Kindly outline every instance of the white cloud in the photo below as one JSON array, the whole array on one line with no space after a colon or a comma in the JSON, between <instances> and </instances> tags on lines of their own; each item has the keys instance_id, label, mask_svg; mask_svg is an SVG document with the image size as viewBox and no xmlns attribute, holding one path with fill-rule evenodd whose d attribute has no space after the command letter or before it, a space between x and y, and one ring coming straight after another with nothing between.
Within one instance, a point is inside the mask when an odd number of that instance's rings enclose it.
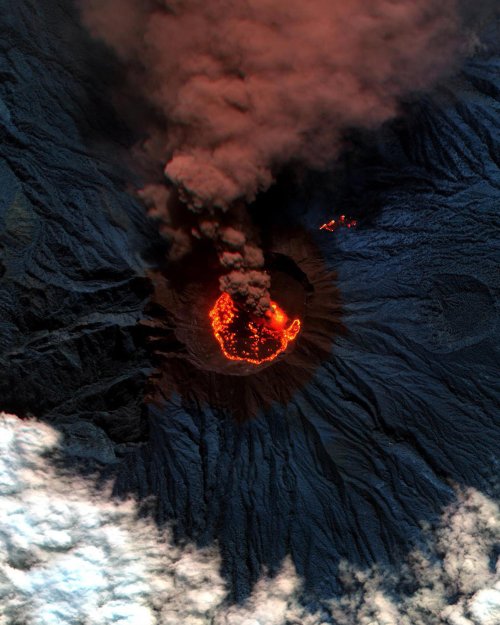
<instances>
[{"instance_id":1,"label":"white cloud","mask_svg":"<svg viewBox=\"0 0 500 625\"><path fill-rule=\"evenodd\" d=\"M482 589L475 594L470 602L469 607L470 612L475 622L480 623L480 625L498 625L500 622L500 581L494 587Z\"/></svg>"},{"instance_id":2,"label":"white cloud","mask_svg":"<svg viewBox=\"0 0 500 625\"><path fill-rule=\"evenodd\" d=\"M472 488L457 489L457 501L444 511L439 528L429 536L427 548L411 552L407 561L399 570L380 569L376 567L368 571L361 572L344 563L342 569L345 592L341 598L330 602L330 609L340 625L500 625L500 606L498 590L500 586L500 558L495 563L500 537L500 508L494 501Z\"/></svg>"},{"instance_id":3,"label":"white cloud","mask_svg":"<svg viewBox=\"0 0 500 625\"><path fill-rule=\"evenodd\" d=\"M99 499L81 480L58 475L45 456L57 451L58 435L43 423L21 421L14 416L0 415L0 623L7 625L23 622L33 625L100 624L141 625L205 622L226 595L225 585L219 574L219 558L216 551L201 551L191 547L181 550L172 546L167 535L160 534L152 523L137 519L133 502L110 503L106 496Z\"/></svg>"},{"instance_id":4,"label":"white cloud","mask_svg":"<svg viewBox=\"0 0 500 625\"><path fill-rule=\"evenodd\" d=\"M308 614L298 601L297 595L300 590L300 581L289 557L284 562L279 574L272 578L264 577L256 584L251 596L244 605L229 607L225 610L219 610L214 621L214 625L283 625L287 623L301 625L317 625L321 622L319 616Z\"/></svg>"},{"instance_id":5,"label":"white cloud","mask_svg":"<svg viewBox=\"0 0 500 625\"><path fill-rule=\"evenodd\" d=\"M190 545L181 548L172 546L167 532L160 533L152 522L137 518L134 502L110 503L109 493L96 494L83 480L57 473L46 456L57 453L59 436L45 424L0 414L0 625L110 625L286 625L321 625L335 621L339 625L500 625L500 562L493 561L500 538L500 509L494 501L472 489L457 490L457 502L444 511L441 526L430 535L426 548L414 551L398 569L378 568L362 571L342 562L341 566L342 596L323 603L321 613L311 614L301 605L301 583L289 558L285 560L281 572L272 579L264 576L256 585L250 598L242 605L228 605L226 586L219 573L220 561L217 549L201 551Z\"/></svg>"}]
</instances>

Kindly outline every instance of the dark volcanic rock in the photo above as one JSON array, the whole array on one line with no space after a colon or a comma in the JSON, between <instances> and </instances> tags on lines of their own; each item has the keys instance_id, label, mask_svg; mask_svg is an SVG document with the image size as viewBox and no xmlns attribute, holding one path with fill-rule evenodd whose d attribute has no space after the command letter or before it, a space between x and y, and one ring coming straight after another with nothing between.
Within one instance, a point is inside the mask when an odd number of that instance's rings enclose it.
<instances>
[{"instance_id":1,"label":"dark volcanic rock","mask_svg":"<svg viewBox=\"0 0 500 625\"><path fill-rule=\"evenodd\" d=\"M230 412L177 395L149 409L145 426L142 389L150 368L137 327L150 289L141 255L154 238L143 209L125 190L128 175L117 163L129 139L103 94L107 71L95 64L104 50L88 41L69 2L24 0L2 11L0 110L0 246L0 408L39 415L64 429L68 452L112 464L115 456L96 426L115 442L119 464L115 492L157 497L157 519L174 521L178 537L190 536L205 544L218 539L235 596L245 595L264 564L276 569L288 551L310 589L327 594L335 590L339 557L363 564L398 560L419 537L421 521L433 521L453 495L450 480L482 489L493 472L500 447L498 323L500 178L499 173L500 56L491 46L472 59L458 77L429 97L408 106L404 120L387 126L375 137L351 139L357 144L336 175L315 177L304 192L282 205L281 221L299 224L314 235L321 259L338 277L346 333L335 338L330 353L303 386L296 388L286 406L277 402L248 422L238 425ZM359 219L359 228L328 233L316 228L334 213L344 212ZM231 384L215 374L206 377L209 385ZM78 427L83 420L94 424L88 429Z\"/></svg>"},{"instance_id":2,"label":"dark volcanic rock","mask_svg":"<svg viewBox=\"0 0 500 625\"><path fill-rule=\"evenodd\" d=\"M217 537L223 550L225 571L237 596L244 595L265 564L274 569L288 551L309 588L327 594L336 590L336 568L340 557L362 565L398 560L421 536L421 522L432 522L454 495L451 482L482 488L496 471L500 438L498 312L500 246L498 153L499 57L486 54L469 62L459 77L430 97L410 106L405 120L389 126L357 147L335 180L335 190L327 176L317 177L301 198L282 203L278 220L301 222L315 237L324 259L338 276L347 335L336 337L330 355L303 388L297 388L287 406L275 405L255 419L238 426L210 405L190 405L177 398L150 413L151 442L127 463L117 482L117 491L159 495L159 519L176 519L178 532L209 542ZM331 217L333 211L358 217L360 224L355 230L319 231L317 227Z\"/></svg>"},{"instance_id":3,"label":"dark volcanic rock","mask_svg":"<svg viewBox=\"0 0 500 625\"><path fill-rule=\"evenodd\" d=\"M40 2L34 0L12 4L2 12L0 111L1 144L0 177L0 243L2 275L0 293L0 394L3 406L22 414L31 412L55 421L61 416L90 420L122 439L138 440L143 432L140 417L140 396L148 364L135 343L134 329L149 290L139 252L149 236L143 209L125 191L124 173L111 159L112 153L125 150L116 140L119 133L103 94L103 73L97 74L87 51L89 42L68 2Z\"/></svg>"}]
</instances>

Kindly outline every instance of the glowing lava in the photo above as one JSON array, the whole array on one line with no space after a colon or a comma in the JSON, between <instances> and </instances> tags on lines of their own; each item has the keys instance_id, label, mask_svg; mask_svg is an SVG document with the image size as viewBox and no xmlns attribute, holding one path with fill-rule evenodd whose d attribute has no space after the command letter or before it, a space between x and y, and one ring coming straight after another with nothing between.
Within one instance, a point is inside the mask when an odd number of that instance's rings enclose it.
<instances>
[{"instance_id":1,"label":"glowing lava","mask_svg":"<svg viewBox=\"0 0 500 625\"><path fill-rule=\"evenodd\" d=\"M357 226L357 221L353 219L349 218L342 214L338 220L333 219L319 227L320 230L326 230L330 232L334 232L336 230L340 227L344 227L349 228Z\"/></svg>"},{"instance_id":2,"label":"glowing lava","mask_svg":"<svg viewBox=\"0 0 500 625\"><path fill-rule=\"evenodd\" d=\"M229 294L223 293L218 299L209 314L214 335L218 342L225 357L230 360L243 361L257 365L272 361L287 348L289 342L295 340L300 330L301 322L297 319L290 323L286 314L275 302L271 302L271 307L264 317L260 318L251 315L237 306Z\"/></svg>"}]
</instances>

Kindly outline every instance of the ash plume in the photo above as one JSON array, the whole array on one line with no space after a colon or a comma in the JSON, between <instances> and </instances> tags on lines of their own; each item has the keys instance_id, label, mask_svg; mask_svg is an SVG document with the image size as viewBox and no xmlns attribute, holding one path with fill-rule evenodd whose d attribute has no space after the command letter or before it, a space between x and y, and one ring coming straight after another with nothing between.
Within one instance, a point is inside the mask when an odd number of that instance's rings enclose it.
<instances>
[{"instance_id":1,"label":"ash plume","mask_svg":"<svg viewBox=\"0 0 500 625\"><path fill-rule=\"evenodd\" d=\"M264 270L262 255L255 252L259 239L248 227L248 216L241 221L244 205L270 186L281 167L295 164L314 169L328 168L337 155L345 129L354 126L373 128L395 115L402 95L428 87L451 68L460 46L462 9L457 0L289 0L168 0L81 0L84 20L93 34L107 42L130 69L131 80L164 119L166 131L160 132L150 141L163 164L167 183L196 216L200 224L193 234L214 240L224 272L220 288L242 299L259 313L269 306L269 277ZM167 196L158 203L158 188L143 191L165 223L165 233L173 239L174 257L190 249L191 229L173 226ZM238 243L227 242L223 233L226 225L240 234Z\"/></svg>"}]
</instances>

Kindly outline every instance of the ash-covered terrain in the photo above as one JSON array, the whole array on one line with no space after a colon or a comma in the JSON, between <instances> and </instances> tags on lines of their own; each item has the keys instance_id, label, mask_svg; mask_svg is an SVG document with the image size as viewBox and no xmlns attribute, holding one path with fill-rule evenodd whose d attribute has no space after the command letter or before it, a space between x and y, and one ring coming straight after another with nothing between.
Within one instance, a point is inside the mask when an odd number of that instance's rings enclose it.
<instances>
[{"instance_id":1,"label":"ash-covered terrain","mask_svg":"<svg viewBox=\"0 0 500 625\"><path fill-rule=\"evenodd\" d=\"M309 612L321 614L314 623L398 623L409 612L409 623L498 625L493 588L498 579L497 479L500 442L500 369L498 317L500 242L500 53L498 21L490 19L463 69L428 94L405 102L403 116L374 132L352 132L335 169L292 182L286 175L252 208L256 224L275 237L269 244L269 254L286 251L314 288L304 301L304 330L286 359L244 376L203 364L190 338L187 342L158 285L174 282L161 260L165 245L132 188L141 184L128 153L136 138L111 102L121 72L108 50L87 35L71 2L22 0L14 5L3 0L1 16L0 101L0 409L24 417L37 417L61 432L59 469L94 482L111 479L115 497L136 497L140 512L170 530L178 545L187 540L219 551L206 582L217 584L216 602L251 599L257 611L264 572L290 571L291 587L275 578L279 595L293 595L300 580ZM318 227L341 212L358 220L357 228L325 232ZM429 544L429 531L437 537L416 574L404 572L411 554ZM479 569L488 601L479 604L471 598L482 589L460 573ZM219 622L237 624L256 615L220 611ZM296 606L268 623L307 618ZM23 600L6 618L26 612L31 595L22 584ZM467 535L473 537L450 564L446 554ZM419 597L430 588L432 596L415 605L407 597ZM153 609L152 623L172 622ZM467 548L472 542L481 545L480 557ZM317 333L307 338L308 316ZM421 571L433 569L432 585ZM309 252L301 262L305 238Z\"/></svg>"}]
</instances>

